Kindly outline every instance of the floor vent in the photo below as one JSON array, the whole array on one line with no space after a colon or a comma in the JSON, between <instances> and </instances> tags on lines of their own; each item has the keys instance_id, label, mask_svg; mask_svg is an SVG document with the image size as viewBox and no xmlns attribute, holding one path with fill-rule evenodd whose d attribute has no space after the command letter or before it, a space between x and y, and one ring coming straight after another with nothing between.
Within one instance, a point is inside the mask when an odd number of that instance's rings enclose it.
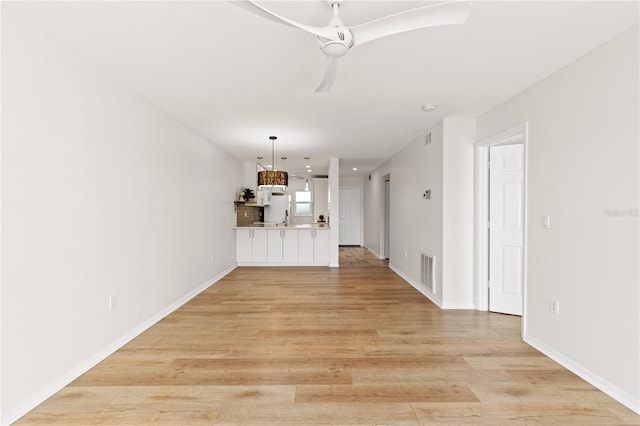
<instances>
[{"instance_id":1,"label":"floor vent","mask_svg":"<svg viewBox=\"0 0 640 426\"><path fill-rule=\"evenodd\" d=\"M421 253L421 283L430 291L435 294L434 284L435 280L435 257L426 253Z\"/></svg>"}]
</instances>

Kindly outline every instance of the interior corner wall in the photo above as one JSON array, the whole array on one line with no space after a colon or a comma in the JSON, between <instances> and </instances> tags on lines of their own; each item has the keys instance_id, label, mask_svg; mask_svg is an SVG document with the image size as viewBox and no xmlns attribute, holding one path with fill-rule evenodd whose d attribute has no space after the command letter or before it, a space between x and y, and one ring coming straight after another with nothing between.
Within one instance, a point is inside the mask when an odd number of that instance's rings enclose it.
<instances>
[{"instance_id":1,"label":"interior corner wall","mask_svg":"<svg viewBox=\"0 0 640 426\"><path fill-rule=\"evenodd\" d=\"M639 34L636 26L526 90L478 119L477 128L479 140L521 123L528 122L528 183L527 270L525 340L634 410L640 412L640 368L639 219L639 92ZM550 299L559 300L559 315L549 312ZM547 229L541 224L544 215L549 215L551 227Z\"/></svg>"},{"instance_id":2,"label":"interior corner wall","mask_svg":"<svg viewBox=\"0 0 640 426\"><path fill-rule=\"evenodd\" d=\"M371 181L365 180L365 245L372 251L381 249L379 225L384 219L382 212L384 205L384 176L390 175L390 267L442 308L447 309L472 309L474 291L473 269L474 167L475 118L447 117L431 129L431 143L425 145L424 140L420 138L407 146L381 167L373 172ZM435 257L435 289L430 293L421 282L421 266L420 257L423 252ZM431 198L426 200L423 196L426 190L431 190Z\"/></svg>"},{"instance_id":3,"label":"interior corner wall","mask_svg":"<svg viewBox=\"0 0 640 426\"><path fill-rule=\"evenodd\" d=\"M385 197L384 177L387 173L388 161L375 170L367 177L364 180L363 192L364 228L364 233L363 237L364 245L369 251L379 258L384 257L384 250L381 246L381 235L384 231L384 214L383 216Z\"/></svg>"},{"instance_id":4,"label":"interior corner wall","mask_svg":"<svg viewBox=\"0 0 640 426\"><path fill-rule=\"evenodd\" d=\"M432 142L426 146L421 138L411 143L382 166L372 173L372 181L366 181L365 192L365 203L374 200L378 214L374 215L367 211L371 204L366 204L365 212L366 236L365 244L375 244L380 251L380 223L384 218L380 210L384 208L384 176L390 175L390 228L389 261L390 266L414 286L425 291L425 287L420 283L421 268L420 257L422 252L436 256L436 290L431 296L440 304L442 293L442 269L439 265L442 259L442 134L442 125L439 124L432 129ZM431 188L431 199L425 200L422 193ZM372 226L371 221L377 218L378 226Z\"/></svg>"},{"instance_id":5,"label":"interior corner wall","mask_svg":"<svg viewBox=\"0 0 640 426\"><path fill-rule=\"evenodd\" d=\"M2 250L1 353L2 425L11 422L113 350L115 344L195 292L201 290L234 267L234 201L242 172L239 162L149 102L110 79L82 59L23 25L4 8L2 14L2 101L1 206ZM108 302L111 295L115 306L110 312Z\"/></svg>"}]
</instances>

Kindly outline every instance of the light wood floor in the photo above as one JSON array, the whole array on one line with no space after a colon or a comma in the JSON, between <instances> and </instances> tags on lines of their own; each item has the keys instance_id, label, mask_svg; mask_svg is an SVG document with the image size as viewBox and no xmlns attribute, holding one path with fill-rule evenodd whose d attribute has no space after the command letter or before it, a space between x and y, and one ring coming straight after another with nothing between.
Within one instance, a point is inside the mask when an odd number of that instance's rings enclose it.
<instances>
[{"instance_id":1,"label":"light wood floor","mask_svg":"<svg viewBox=\"0 0 640 426\"><path fill-rule=\"evenodd\" d=\"M364 249L348 248L340 250L342 268L239 268L23 417L17 424L173 424L405 424L576 424L583 425L640 424L639 417L520 340L520 318L474 311L441 311Z\"/></svg>"}]
</instances>

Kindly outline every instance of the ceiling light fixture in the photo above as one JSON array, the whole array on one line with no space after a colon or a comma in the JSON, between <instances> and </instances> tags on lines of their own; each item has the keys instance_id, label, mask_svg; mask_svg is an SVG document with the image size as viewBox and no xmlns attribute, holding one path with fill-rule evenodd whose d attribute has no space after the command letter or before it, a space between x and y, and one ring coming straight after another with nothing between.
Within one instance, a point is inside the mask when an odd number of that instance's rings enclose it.
<instances>
[{"instance_id":1,"label":"ceiling light fixture","mask_svg":"<svg viewBox=\"0 0 640 426\"><path fill-rule=\"evenodd\" d=\"M305 185L304 190L308 192L309 190L309 181L307 178L305 181Z\"/></svg>"},{"instance_id":2,"label":"ceiling light fixture","mask_svg":"<svg viewBox=\"0 0 640 426\"><path fill-rule=\"evenodd\" d=\"M358 171L358 168L357 167L353 167L352 170L353 171Z\"/></svg>"},{"instance_id":3,"label":"ceiling light fixture","mask_svg":"<svg viewBox=\"0 0 640 426\"><path fill-rule=\"evenodd\" d=\"M311 168L311 166L309 164L310 157L304 157L304 158L306 162L305 167L307 169Z\"/></svg>"},{"instance_id":4,"label":"ceiling light fixture","mask_svg":"<svg viewBox=\"0 0 640 426\"><path fill-rule=\"evenodd\" d=\"M426 105L422 107L422 110L425 112L432 112L436 110L437 106L438 105L433 104L431 105Z\"/></svg>"},{"instance_id":5,"label":"ceiling light fixture","mask_svg":"<svg viewBox=\"0 0 640 426\"><path fill-rule=\"evenodd\" d=\"M280 188L285 190L288 185L288 173L285 171L277 171L275 167L275 140L278 138L275 136L270 136L269 138L272 144L272 170L266 170L258 172L258 187L261 188L269 187L270 188Z\"/></svg>"}]
</instances>

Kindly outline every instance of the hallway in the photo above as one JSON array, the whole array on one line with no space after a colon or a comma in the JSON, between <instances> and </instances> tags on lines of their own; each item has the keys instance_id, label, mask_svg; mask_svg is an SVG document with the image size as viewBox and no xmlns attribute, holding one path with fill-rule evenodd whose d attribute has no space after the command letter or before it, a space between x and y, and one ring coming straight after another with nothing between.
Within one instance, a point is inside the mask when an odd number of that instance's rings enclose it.
<instances>
[{"instance_id":1,"label":"hallway","mask_svg":"<svg viewBox=\"0 0 640 426\"><path fill-rule=\"evenodd\" d=\"M239 268L155 325L21 419L15 424L129 424L482 424L638 424L638 416L520 340L521 318L475 311L441 311L365 249L349 247L340 249L340 268Z\"/></svg>"}]
</instances>

